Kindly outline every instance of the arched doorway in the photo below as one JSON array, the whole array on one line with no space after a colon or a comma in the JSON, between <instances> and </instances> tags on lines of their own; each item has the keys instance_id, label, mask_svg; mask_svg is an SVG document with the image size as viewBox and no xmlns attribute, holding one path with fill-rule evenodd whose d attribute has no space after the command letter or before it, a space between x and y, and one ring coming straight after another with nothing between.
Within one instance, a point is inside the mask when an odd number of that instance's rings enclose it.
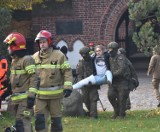
<instances>
[{"instance_id":1,"label":"arched doorway","mask_svg":"<svg viewBox=\"0 0 160 132\"><path fill-rule=\"evenodd\" d=\"M133 32L137 29L135 29L135 25L133 21L130 21L129 17L129 13L127 9L123 14L119 20L119 21L116 28L115 37L115 41L119 43L121 48L122 46L125 50L126 48L126 54L129 59L130 59L133 64L135 68L139 70L139 69L146 70L148 68L148 64L150 59L151 58L138 51L137 47L133 41L132 40L132 36Z\"/></svg>"}]
</instances>

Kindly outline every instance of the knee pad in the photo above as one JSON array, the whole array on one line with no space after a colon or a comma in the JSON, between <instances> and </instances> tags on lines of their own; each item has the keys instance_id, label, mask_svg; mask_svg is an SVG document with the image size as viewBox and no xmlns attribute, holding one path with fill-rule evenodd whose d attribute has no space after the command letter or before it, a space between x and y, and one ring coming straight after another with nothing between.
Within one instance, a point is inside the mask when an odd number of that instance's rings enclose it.
<instances>
[{"instance_id":1,"label":"knee pad","mask_svg":"<svg viewBox=\"0 0 160 132\"><path fill-rule=\"evenodd\" d=\"M51 119L51 132L59 132L63 130L62 126L61 117L54 117L52 118Z\"/></svg>"},{"instance_id":2,"label":"knee pad","mask_svg":"<svg viewBox=\"0 0 160 132\"><path fill-rule=\"evenodd\" d=\"M35 123L35 128L38 132L38 130L42 130L45 129L45 118L44 114L37 114L35 118L36 118Z\"/></svg>"},{"instance_id":3,"label":"knee pad","mask_svg":"<svg viewBox=\"0 0 160 132\"><path fill-rule=\"evenodd\" d=\"M16 132L24 132L24 125L22 120L16 120L15 126L16 130Z\"/></svg>"}]
</instances>

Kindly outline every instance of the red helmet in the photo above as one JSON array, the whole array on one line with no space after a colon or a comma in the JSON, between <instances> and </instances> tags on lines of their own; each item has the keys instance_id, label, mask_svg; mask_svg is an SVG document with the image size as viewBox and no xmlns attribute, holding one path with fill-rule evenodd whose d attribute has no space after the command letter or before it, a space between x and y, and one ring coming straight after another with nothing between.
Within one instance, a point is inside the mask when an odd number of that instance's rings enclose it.
<instances>
[{"instance_id":1,"label":"red helmet","mask_svg":"<svg viewBox=\"0 0 160 132\"><path fill-rule=\"evenodd\" d=\"M52 35L49 31L45 30L41 30L37 35L35 39L35 42L38 43L39 43L39 40L43 39L47 39L48 43L48 45L51 45L53 43L52 36Z\"/></svg>"},{"instance_id":2,"label":"red helmet","mask_svg":"<svg viewBox=\"0 0 160 132\"><path fill-rule=\"evenodd\" d=\"M88 45L89 47L93 47L94 45L93 41L92 43L91 41Z\"/></svg>"},{"instance_id":3,"label":"red helmet","mask_svg":"<svg viewBox=\"0 0 160 132\"><path fill-rule=\"evenodd\" d=\"M25 37L21 34L17 32L12 32L14 33L9 34L4 41L4 43L8 44L10 48L11 51L14 51L26 49L26 41Z\"/></svg>"}]
</instances>

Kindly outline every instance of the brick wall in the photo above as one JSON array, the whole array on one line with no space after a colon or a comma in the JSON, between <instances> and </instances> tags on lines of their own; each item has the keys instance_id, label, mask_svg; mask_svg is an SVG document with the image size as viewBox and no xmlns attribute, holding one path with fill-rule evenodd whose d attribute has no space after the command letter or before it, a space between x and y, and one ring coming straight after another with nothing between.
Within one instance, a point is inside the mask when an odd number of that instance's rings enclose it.
<instances>
[{"instance_id":1,"label":"brick wall","mask_svg":"<svg viewBox=\"0 0 160 132\"><path fill-rule=\"evenodd\" d=\"M101 43L105 43L106 44L110 42L115 40L115 34L116 26L119 20L122 15L127 9L127 4L128 0L72 0L72 11L71 15L63 15L59 16L55 15L51 16L37 16L32 17L32 25L33 35L35 35L42 29L46 29L53 33L54 43L56 44L61 40L65 40L63 41L67 42L69 49L72 50L72 46L75 41L77 40L81 40L85 45L89 43L91 41L97 44ZM79 35L57 35L56 33L55 22L58 21L70 21L74 20L81 20L83 25L83 34Z\"/></svg>"}]
</instances>

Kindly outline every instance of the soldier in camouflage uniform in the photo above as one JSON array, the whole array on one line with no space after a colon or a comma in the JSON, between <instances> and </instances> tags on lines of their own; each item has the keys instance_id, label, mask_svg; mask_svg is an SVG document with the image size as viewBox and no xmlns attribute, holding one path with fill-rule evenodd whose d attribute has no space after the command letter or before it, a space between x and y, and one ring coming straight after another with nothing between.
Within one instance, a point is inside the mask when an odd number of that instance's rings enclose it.
<instances>
[{"instance_id":1,"label":"soldier in camouflage uniform","mask_svg":"<svg viewBox=\"0 0 160 132\"><path fill-rule=\"evenodd\" d=\"M130 87L131 83L128 85L130 86L129 90L130 89L132 92L133 88L136 89L136 87L138 87L139 83L138 81L138 77L136 73L135 69L132 64L128 58L125 59L128 61L127 65L128 65L130 69L130 73L133 74L131 76L133 77L136 82L136 85L138 86L135 87L131 87L131 85ZM120 54L124 56L125 58L126 56L126 50L123 48L119 48L118 50L118 54ZM126 103L126 110L127 110L131 109L131 105L130 98L129 96Z\"/></svg>"},{"instance_id":2,"label":"soldier in camouflage uniform","mask_svg":"<svg viewBox=\"0 0 160 132\"><path fill-rule=\"evenodd\" d=\"M112 117L113 118L115 119L116 118L119 116L119 118L124 118L126 114L125 112L126 108L126 102L129 96L129 91L130 93L129 86L129 82L128 80L130 72L129 69L128 65L126 64L127 62L126 57L123 55L117 53L119 46L116 42L112 42L108 44L108 47L110 55L109 61L110 63L110 68L113 75L112 86L109 88L108 93L108 98L110 102L114 109L114 113Z\"/></svg>"},{"instance_id":3,"label":"soldier in camouflage uniform","mask_svg":"<svg viewBox=\"0 0 160 132\"><path fill-rule=\"evenodd\" d=\"M82 90L82 97L85 104L89 112L89 116L92 118L97 118L97 102L99 98L98 91L97 89L101 86L97 85L86 85L88 86L84 86L86 87L80 90ZM79 60L79 63L78 63L76 71L77 71L78 76L78 80L81 80L87 77L88 77L93 74L94 69L94 65L92 59L89 54L90 51L88 47L85 47L81 48L79 53L80 53L83 58Z\"/></svg>"}]
</instances>

